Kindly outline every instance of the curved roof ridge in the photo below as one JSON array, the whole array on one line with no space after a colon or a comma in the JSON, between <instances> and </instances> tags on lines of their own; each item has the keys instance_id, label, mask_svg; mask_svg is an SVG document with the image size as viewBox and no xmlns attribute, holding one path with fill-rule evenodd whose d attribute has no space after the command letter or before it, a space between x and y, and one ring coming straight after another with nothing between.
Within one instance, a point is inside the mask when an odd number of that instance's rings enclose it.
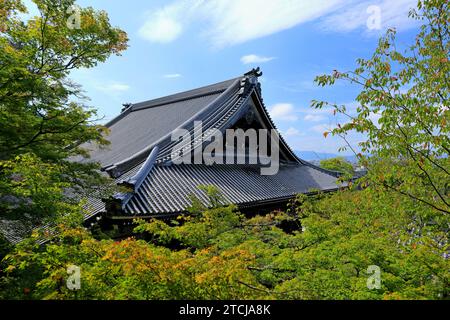
<instances>
[{"instance_id":1,"label":"curved roof ridge","mask_svg":"<svg viewBox=\"0 0 450 320\"><path fill-rule=\"evenodd\" d=\"M223 81L213 84L194 89L189 90L173 94L166 96L137 103L131 105L131 112L148 108L159 106L176 102L188 100L198 98L198 97L216 94L223 92L235 81L241 77L235 78Z\"/></svg>"},{"instance_id":2,"label":"curved roof ridge","mask_svg":"<svg viewBox=\"0 0 450 320\"><path fill-rule=\"evenodd\" d=\"M278 132L278 135L282 144L293 157L298 160L299 163L308 166L321 172L337 178L343 175L339 172L326 169L315 165L301 158L295 154L280 132ZM262 107L262 111L265 116L267 120L274 129L278 130L267 109L264 103L261 92L261 87L259 82L255 91L258 99Z\"/></svg>"},{"instance_id":3,"label":"curved roof ridge","mask_svg":"<svg viewBox=\"0 0 450 320\"><path fill-rule=\"evenodd\" d=\"M102 168L102 170L106 171L114 177L120 177L124 171L128 171L131 167L136 165L142 162L146 157L153 147L160 144L169 137L170 137L171 133L170 133L163 136L143 149L135 153L127 158L116 163L112 163L107 165ZM185 127L199 117L204 113L207 112L216 105L222 102L233 90L238 88L240 84L241 77L235 78L231 85L215 99L176 128L174 130ZM125 112L131 112L126 110Z\"/></svg>"},{"instance_id":4,"label":"curved roof ridge","mask_svg":"<svg viewBox=\"0 0 450 320\"><path fill-rule=\"evenodd\" d=\"M276 126L269 113L263 101L261 90L261 85L257 79L262 73L258 69L254 69L240 77L195 89L156 99L146 101L132 105L127 108L116 118L116 122L120 120L124 114L129 114L134 111L137 111L154 107L173 103L177 101L182 101L215 94L217 95L207 104L182 122L169 133L165 133L156 140L147 144L143 144L142 148L131 154L126 158L116 162L106 163L101 170L107 171L113 178L118 178L135 167L144 162L153 147L158 146L160 151L156 163L167 162L171 158L167 156L167 149L171 146L170 139L172 131L178 129L186 129L191 131L194 121L199 120L206 121L215 127L219 126L221 128L235 120L236 116L243 112L245 106L241 105L242 100L248 101L253 92L256 104L260 106L258 108L262 114L263 120L270 127L276 129ZM280 146L286 156L290 159L299 164L303 164L334 177L339 175L336 173L316 166L298 157L278 131ZM219 115L221 118L220 123L217 123ZM221 106L226 109L220 109Z\"/></svg>"},{"instance_id":5,"label":"curved roof ridge","mask_svg":"<svg viewBox=\"0 0 450 320\"><path fill-rule=\"evenodd\" d=\"M238 77L204 86L199 88L189 90L161 97L140 102L127 105L124 105L125 107L119 115L108 121L105 125L106 127L110 127L119 121L131 112L164 105L188 100L195 99L200 97L212 95L222 93L235 81L243 77Z\"/></svg>"}]
</instances>

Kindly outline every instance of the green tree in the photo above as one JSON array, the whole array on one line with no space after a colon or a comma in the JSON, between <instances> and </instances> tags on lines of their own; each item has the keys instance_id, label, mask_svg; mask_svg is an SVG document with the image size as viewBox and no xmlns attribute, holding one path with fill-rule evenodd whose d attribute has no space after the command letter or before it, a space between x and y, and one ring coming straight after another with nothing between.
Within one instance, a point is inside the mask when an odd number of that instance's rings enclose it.
<instances>
[{"instance_id":1,"label":"green tree","mask_svg":"<svg viewBox=\"0 0 450 320\"><path fill-rule=\"evenodd\" d=\"M444 0L425 0L418 2L418 11L411 11L410 16L420 21L422 26L414 44L403 50L398 49L395 40L395 30L389 30L385 37L381 38L374 54L370 59L359 59L357 68L350 72L340 72L335 70L332 75L324 75L316 78L316 82L321 86L332 85L337 81L346 81L360 87L360 92L356 98L358 106L355 114L349 113L345 105L332 104L322 101L312 101L312 107L319 108L328 105L333 107L336 113L348 117L348 122L339 125L330 133L343 137L353 131L364 133L368 138L359 145L363 153L372 155L372 162L359 154L363 164L368 167L372 178L371 183L400 193L414 200L427 204L435 209L437 218L450 214L449 194L450 190L450 160L448 156L450 148L449 127L450 63L449 59L450 45L450 34L449 25L450 13L449 2ZM373 120L373 114L379 118L376 124Z\"/></svg>"},{"instance_id":2,"label":"green tree","mask_svg":"<svg viewBox=\"0 0 450 320\"><path fill-rule=\"evenodd\" d=\"M87 195L101 196L109 189L104 185L108 182L99 172L97 163L73 161L76 157L86 157L88 153L81 147L86 141L103 145L108 144L104 137L105 128L95 123L96 111L86 106L81 87L70 80L70 71L79 68L91 68L114 54L119 55L127 46L127 34L120 29L111 26L106 12L77 7L74 0L34 0L40 14L25 21L19 14L27 10L19 0L0 0L0 210L2 219L19 221L17 225L54 222L56 217L72 212L79 212L79 200Z\"/></svg>"},{"instance_id":3,"label":"green tree","mask_svg":"<svg viewBox=\"0 0 450 320\"><path fill-rule=\"evenodd\" d=\"M330 170L339 172L343 174L342 178L345 180L348 180L352 178L354 174L354 172L352 164L342 157L334 157L336 158L325 159L320 161L320 167Z\"/></svg>"},{"instance_id":4,"label":"green tree","mask_svg":"<svg viewBox=\"0 0 450 320\"><path fill-rule=\"evenodd\" d=\"M246 267L253 264L255 256L248 251L230 246L217 247L217 243L224 241L220 239L226 234L234 238L233 232L240 225L242 217L236 212L234 207L216 207L209 209L195 202L192 214L177 219L169 225L159 220L145 222L141 220L137 221L136 231L150 236L148 241L131 238L120 241L94 239L90 233L82 228L68 228L61 224L55 236L55 242L48 244L40 250L33 239L21 243L4 259L6 275L0 283L0 297L6 298L33 299L239 299L264 298L264 287L259 285L254 274ZM81 268L81 290L72 292L66 286L67 275L66 268L73 263ZM181 241L181 248L174 250L164 246L174 239ZM209 188L211 201L214 202L218 195L213 188ZM252 287L260 288L256 292ZM179 225L182 220L185 224Z\"/></svg>"},{"instance_id":5,"label":"green tree","mask_svg":"<svg viewBox=\"0 0 450 320\"><path fill-rule=\"evenodd\" d=\"M1 284L4 298L61 299L321 299L440 299L448 297L450 261L442 257L448 250L448 246L437 246L426 236L410 237L409 199L393 192L379 193L368 188L362 191L345 190L332 194L319 194L313 197L299 196L291 205L287 213L279 211L264 216L244 217L232 206L208 208L196 205L195 210L170 222L137 220L135 237L119 241L93 239L89 232L81 228L67 228L61 225L54 242L48 244L39 251L35 241L22 242L4 261L6 276ZM67 275L66 268L73 263L81 268L81 290L71 291L66 286ZM380 267L380 288L368 288L368 269L371 265ZM288 223L301 223L302 228L287 230L283 227ZM422 203L417 209L427 212L433 209ZM435 232L434 236L447 236Z\"/></svg>"},{"instance_id":6,"label":"green tree","mask_svg":"<svg viewBox=\"0 0 450 320\"><path fill-rule=\"evenodd\" d=\"M448 133L448 128L439 126L448 119L448 101L437 96L448 97L448 87L439 85L449 73L438 72L449 67L444 62L431 59L441 57L439 34L435 31L440 28L443 39L447 39L448 5L445 1L419 1L420 16L430 19L423 26L415 47L420 54L407 58L408 64L397 63L394 77L405 77L412 89L386 95L378 86L385 86L394 80L386 69L398 55L395 51L384 53L392 33L380 41L380 46L371 60L360 60L363 66L353 73L318 77L319 83L325 84L357 75L367 78L358 97L361 106L349 124L340 126L332 133L343 135L354 129L366 133L368 138L361 146L366 154L373 154L371 158L360 157L369 168L369 174L360 182L366 187L361 190L349 189L311 196L298 195L285 211L276 211L266 215L247 217L239 213L234 206L227 206L217 189L210 186L201 188L210 198L209 206L194 197L189 212L172 221L136 220L135 236L121 241L95 239L88 231L73 224L59 223L52 241L43 247L36 244L37 234L16 246L3 260L2 269L5 275L0 278L0 297L14 299L320 299L449 299L450 269L447 207L439 195L448 197L448 178L444 175L448 167L447 145L441 132ZM65 285L67 266L73 264L81 268L81 290L71 292ZM369 265L380 268L380 287L373 288L367 286ZM31 189L51 183L51 179L43 179L41 184L34 179L23 182ZM378 107L381 114L379 127L366 118ZM35 176L37 168L30 164L19 170ZM34 163L33 156L19 155L18 163ZM6 167L10 176L15 174L17 163ZM420 144L430 142L430 149L419 148ZM435 106L433 99L441 99L442 107ZM39 169L54 171L49 163ZM344 106L335 106L338 111L346 113ZM315 102L316 107L322 107L326 102ZM433 128L430 135L424 128ZM53 204L43 201L42 207ZM433 96L431 82L435 87ZM17 184L23 181L20 175Z\"/></svg>"}]
</instances>

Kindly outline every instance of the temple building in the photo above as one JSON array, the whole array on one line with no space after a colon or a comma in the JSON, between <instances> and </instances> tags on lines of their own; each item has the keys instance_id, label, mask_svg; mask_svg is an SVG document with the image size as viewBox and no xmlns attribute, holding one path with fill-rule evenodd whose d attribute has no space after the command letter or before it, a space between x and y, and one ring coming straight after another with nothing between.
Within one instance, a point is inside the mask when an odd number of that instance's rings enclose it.
<instances>
[{"instance_id":1,"label":"temple building","mask_svg":"<svg viewBox=\"0 0 450 320\"><path fill-rule=\"evenodd\" d=\"M264 104L258 77L262 75L258 67L236 78L188 91L152 100L131 104L126 104L119 115L107 123L109 145L105 148L91 143L82 146L90 152L90 159L78 160L100 162L103 172L113 178L117 184L126 186L125 191L117 194L111 199L89 199L85 219L87 226L100 222L104 226L131 224L134 218L170 218L186 212L191 205L191 197L196 196L205 206L209 204L207 195L199 186L215 186L221 193L224 204L235 204L243 212L257 213L278 208L284 209L287 202L298 194L308 194L320 191L330 192L343 186L338 183L339 173L325 170L299 158L278 132ZM221 133L225 136L230 129L246 133L258 132L255 150L265 152L256 156L248 152L250 147L247 143L251 135L246 135L244 140L222 141L224 154L215 150L212 154L216 160L228 156L228 148L233 145L232 163L225 161L205 162L203 157L198 157L213 140L208 134L214 134L216 138ZM0 221L1 230L11 242L18 242L22 237L8 221ZM183 132L188 142L180 145L180 139L173 139L174 132ZM271 159L276 159L276 169L270 174L264 174L264 170L275 164L267 162ZM196 124L201 124L202 134L196 132ZM189 160L179 162L181 155ZM272 132L277 133L274 141ZM272 148L275 142L277 149ZM263 142L269 146L264 148Z\"/></svg>"},{"instance_id":2,"label":"temple building","mask_svg":"<svg viewBox=\"0 0 450 320\"><path fill-rule=\"evenodd\" d=\"M339 188L337 181L339 174L318 167L299 158L280 135L278 144L279 154L279 167L276 174L261 174L261 168L268 165L259 160L252 162L249 156L244 157L244 161L236 161L231 164L225 163L180 163L174 159L174 150L179 142L173 140L173 132L180 129L192 137L189 147L200 152L206 143L205 139L195 139L195 123L201 123L203 132L220 132L225 133L227 129L236 129L260 131L265 128L268 133L276 129L263 102L260 83L257 78L262 74L258 68L236 78L196 89L156 99L133 104L127 104L119 115L105 125L111 130L107 138L111 143L107 149L90 146L91 161L101 162L102 170L106 172L120 184L128 186L130 191L115 195L114 201L92 201L88 219L101 214L105 219L129 221L135 218L170 217L184 212L191 205L190 196L194 195L207 205L208 200L204 191L198 188L202 185L214 185L220 190L225 202L235 204L242 210L256 210L280 207L301 192L305 194L318 191L332 191ZM270 138L264 140L273 142Z\"/></svg>"}]
</instances>

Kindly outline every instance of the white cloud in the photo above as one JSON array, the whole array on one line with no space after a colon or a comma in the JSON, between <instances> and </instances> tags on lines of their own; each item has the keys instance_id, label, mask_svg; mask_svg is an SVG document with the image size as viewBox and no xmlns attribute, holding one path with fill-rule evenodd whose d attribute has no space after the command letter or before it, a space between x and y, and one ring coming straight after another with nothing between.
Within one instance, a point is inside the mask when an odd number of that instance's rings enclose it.
<instances>
[{"instance_id":1,"label":"white cloud","mask_svg":"<svg viewBox=\"0 0 450 320\"><path fill-rule=\"evenodd\" d=\"M165 7L149 15L146 21L139 30L139 35L143 38L152 42L167 43L171 42L177 38L182 33L183 27L180 21L180 12L183 6L180 4L175 4L170 6Z\"/></svg>"},{"instance_id":2,"label":"white cloud","mask_svg":"<svg viewBox=\"0 0 450 320\"><path fill-rule=\"evenodd\" d=\"M328 123L330 124L324 124L326 123L319 124L312 127L311 126L311 130L317 133L320 133L329 132L339 127L339 126L343 126L351 121L343 119L342 120L344 121L339 121L339 123L335 121L335 123L334 124Z\"/></svg>"},{"instance_id":3,"label":"white cloud","mask_svg":"<svg viewBox=\"0 0 450 320\"><path fill-rule=\"evenodd\" d=\"M215 46L222 47L241 43L273 34L293 27L301 23L313 20L333 10L342 0L318 0L314 1L296 0L248 0L244 1L240 0L211 0L205 2L204 10L203 14L207 15L213 26L207 34L210 38Z\"/></svg>"},{"instance_id":4,"label":"white cloud","mask_svg":"<svg viewBox=\"0 0 450 320\"><path fill-rule=\"evenodd\" d=\"M289 127L285 132L282 132L283 135L287 137L299 136L303 135L299 130L293 127Z\"/></svg>"},{"instance_id":5,"label":"white cloud","mask_svg":"<svg viewBox=\"0 0 450 320\"><path fill-rule=\"evenodd\" d=\"M90 91L99 91L110 96L117 97L131 88L128 84L121 82L113 80L108 80L104 77L99 74L95 69L84 69L76 69L71 71L71 78L77 83L83 84L83 87L86 88Z\"/></svg>"},{"instance_id":6,"label":"white cloud","mask_svg":"<svg viewBox=\"0 0 450 320\"><path fill-rule=\"evenodd\" d=\"M305 0L192 0L176 0L171 3L150 13L139 31L140 36L152 42L168 43L175 40L192 24L196 23L204 29L199 33L205 37L210 44L217 48L221 48L238 44L270 35L310 21L317 21L322 29L334 32L348 32L358 29L369 31L367 23L374 13L367 9L376 6L380 9L381 28L396 27L401 30L415 26L417 23L408 18L408 10L416 5L417 0L317 0L313 1Z\"/></svg>"},{"instance_id":7,"label":"white cloud","mask_svg":"<svg viewBox=\"0 0 450 320\"><path fill-rule=\"evenodd\" d=\"M390 27L394 27L400 30L405 30L417 26L417 22L407 16L411 8L415 8L417 4L417 0L376 0L378 1L370 0L368 1L355 1L332 14L322 19L321 27L326 30L333 32L349 32L358 29L362 29L368 32L377 33ZM379 26L373 22L379 16Z\"/></svg>"},{"instance_id":8,"label":"white cloud","mask_svg":"<svg viewBox=\"0 0 450 320\"><path fill-rule=\"evenodd\" d=\"M323 133L331 130L332 129L330 125L324 124L319 124L312 127L311 126L311 130L317 133L319 133L323 134Z\"/></svg>"},{"instance_id":9,"label":"white cloud","mask_svg":"<svg viewBox=\"0 0 450 320\"><path fill-rule=\"evenodd\" d=\"M276 58L274 57L268 57L260 56L253 54L249 54L251 55L246 55L242 57L240 59L243 64L262 63L268 62Z\"/></svg>"},{"instance_id":10,"label":"white cloud","mask_svg":"<svg viewBox=\"0 0 450 320\"><path fill-rule=\"evenodd\" d=\"M295 109L293 105L289 103L279 103L269 107L269 113L274 120L285 121L294 121L298 120Z\"/></svg>"},{"instance_id":11,"label":"white cloud","mask_svg":"<svg viewBox=\"0 0 450 320\"><path fill-rule=\"evenodd\" d=\"M177 0L149 15L139 32L143 38L153 42L168 43L179 37L187 25L196 22L201 22L206 31L202 34L216 47L223 47L241 43L273 34L293 27L301 23L311 21L333 11L344 0L317 0L313 2L304 0L245 0L194 0Z\"/></svg>"},{"instance_id":12,"label":"white cloud","mask_svg":"<svg viewBox=\"0 0 450 320\"><path fill-rule=\"evenodd\" d=\"M182 77L182 75L178 73L173 73L175 74L167 74L163 75L163 77L169 79L178 78Z\"/></svg>"},{"instance_id":13,"label":"white cloud","mask_svg":"<svg viewBox=\"0 0 450 320\"><path fill-rule=\"evenodd\" d=\"M311 114L307 114L304 118L305 121L317 122L327 119L324 116L320 115Z\"/></svg>"}]
</instances>

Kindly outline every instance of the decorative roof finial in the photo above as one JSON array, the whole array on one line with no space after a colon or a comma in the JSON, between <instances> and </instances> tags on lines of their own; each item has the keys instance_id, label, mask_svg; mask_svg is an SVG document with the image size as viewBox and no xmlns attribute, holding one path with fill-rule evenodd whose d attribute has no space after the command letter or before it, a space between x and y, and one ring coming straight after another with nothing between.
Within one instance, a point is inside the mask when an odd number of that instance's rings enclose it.
<instances>
[{"instance_id":1,"label":"decorative roof finial","mask_svg":"<svg viewBox=\"0 0 450 320\"><path fill-rule=\"evenodd\" d=\"M243 75L246 76L252 76L259 77L263 75L262 71L260 71L260 67L256 67L258 68L254 68L248 72Z\"/></svg>"},{"instance_id":2,"label":"decorative roof finial","mask_svg":"<svg viewBox=\"0 0 450 320\"><path fill-rule=\"evenodd\" d=\"M122 107L121 112L123 112L130 107L131 107L132 103L124 103L122 104L123 108Z\"/></svg>"}]
</instances>

